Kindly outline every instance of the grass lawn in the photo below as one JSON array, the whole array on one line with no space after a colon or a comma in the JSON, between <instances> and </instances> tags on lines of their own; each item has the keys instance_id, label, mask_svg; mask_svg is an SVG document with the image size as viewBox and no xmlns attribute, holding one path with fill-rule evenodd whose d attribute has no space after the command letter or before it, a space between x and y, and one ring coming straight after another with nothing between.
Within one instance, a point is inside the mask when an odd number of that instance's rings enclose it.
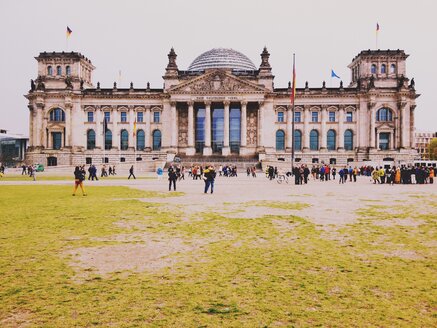
<instances>
[{"instance_id":1,"label":"grass lawn","mask_svg":"<svg viewBox=\"0 0 437 328\"><path fill-rule=\"evenodd\" d=\"M347 226L322 228L296 216L264 216L259 219L226 218L218 213L204 213L188 217L182 213L171 211L163 204L153 203L156 198L168 197L168 202L182 193L162 194L121 187L87 187L88 197L71 196L72 186L0 186L0 326L71 327L107 326L122 327L340 327L435 327L437 323L436 306L436 215L415 215L412 208L402 209L397 217L401 220L414 219L421 224L391 224L391 214L384 206L365 207L357 213L360 220ZM143 249L163 253L161 267L153 258L154 268L139 260L137 268L128 265L138 257L151 255L138 253ZM118 262L113 263L118 269L111 271L106 262L99 259L103 253L116 256L123 254ZM97 255L84 264L79 261L86 252ZM278 203L271 207L299 209L307 205L292 206Z\"/></svg>"}]
</instances>

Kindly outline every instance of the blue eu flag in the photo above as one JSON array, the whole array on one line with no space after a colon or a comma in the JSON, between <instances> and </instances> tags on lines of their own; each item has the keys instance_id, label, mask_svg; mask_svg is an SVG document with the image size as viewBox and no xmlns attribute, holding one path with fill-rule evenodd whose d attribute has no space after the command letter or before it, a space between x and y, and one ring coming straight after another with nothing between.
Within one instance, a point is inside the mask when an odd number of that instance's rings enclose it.
<instances>
[{"instance_id":1,"label":"blue eu flag","mask_svg":"<svg viewBox=\"0 0 437 328\"><path fill-rule=\"evenodd\" d=\"M333 70L332 68L331 70L331 79L332 77L339 78L340 80L340 78Z\"/></svg>"}]
</instances>

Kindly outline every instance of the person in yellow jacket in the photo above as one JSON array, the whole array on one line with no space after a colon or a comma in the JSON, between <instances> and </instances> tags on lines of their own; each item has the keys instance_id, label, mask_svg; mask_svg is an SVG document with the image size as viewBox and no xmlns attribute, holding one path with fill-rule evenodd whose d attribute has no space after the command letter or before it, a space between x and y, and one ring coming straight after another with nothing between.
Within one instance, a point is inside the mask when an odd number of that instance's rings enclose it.
<instances>
[{"instance_id":1,"label":"person in yellow jacket","mask_svg":"<svg viewBox=\"0 0 437 328\"><path fill-rule=\"evenodd\" d=\"M378 169L378 173L380 180L380 181L383 185L385 182L386 177L385 175L385 171L383 167L380 167L379 171Z\"/></svg>"},{"instance_id":2,"label":"person in yellow jacket","mask_svg":"<svg viewBox=\"0 0 437 328\"><path fill-rule=\"evenodd\" d=\"M429 180L430 184L433 184L433 180L435 176L435 168L430 167L432 168L430 168L429 176Z\"/></svg>"}]
</instances>

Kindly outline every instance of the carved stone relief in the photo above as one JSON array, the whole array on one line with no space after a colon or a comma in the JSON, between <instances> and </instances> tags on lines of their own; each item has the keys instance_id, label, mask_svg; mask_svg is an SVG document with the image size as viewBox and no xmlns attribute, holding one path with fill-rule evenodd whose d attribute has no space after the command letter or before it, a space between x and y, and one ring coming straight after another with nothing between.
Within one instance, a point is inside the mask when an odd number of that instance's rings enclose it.
<instances>
[{"instance_id":1,"label":"carved stone relief","mask_svg":"<svg viewBox=\"0 0 437 328\"><path fill-rule=\"evenodd\" d=\"M246 141L248 146L256 146L257 144L257 127L258 123L257 114L257 110L255 109L248 109L247 112L247 137Z\"/></svg>"},{"instance_id":2,"label":"carved stone relief","mask_svg":"<svg viewBox=\"0 0 437 328\"><path fill-rule=\"evenodd\" d=\"M188 110L186 109L179 109L178 112L178 123L179 121L178 128L178 146L181 147L187 147L188 145Z\"/></svg>"}]
</instances>

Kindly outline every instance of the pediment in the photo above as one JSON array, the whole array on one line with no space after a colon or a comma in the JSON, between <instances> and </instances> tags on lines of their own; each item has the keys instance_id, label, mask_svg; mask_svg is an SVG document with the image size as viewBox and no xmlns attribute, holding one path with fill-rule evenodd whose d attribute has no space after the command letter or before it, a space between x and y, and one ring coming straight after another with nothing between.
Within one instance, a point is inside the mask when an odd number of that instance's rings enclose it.
<instances>
[{"instance_id":1,"label":"pediment","mask_svg":"<svg viewBox=\"0 0 437 328\"><path fill-rule=\"evenodd\" d=\"M390 130L394 128L395 127L393 122L382 122L378 124L377 125L378 130Z\"/></svg>"},{"instance_id":2,"label":"pediment","mask_svg":"<svg viewBox=\"0 0 437 328\"><path fill-rule=\"evenodd\" d=\"M176 86L171 87L168 91L169 93L198 94L207 94L252 93L264 93L269 91L267 89L254 83L241 79L221 70L216 70L182 83Z\"/></svg>"}]
</instances>

